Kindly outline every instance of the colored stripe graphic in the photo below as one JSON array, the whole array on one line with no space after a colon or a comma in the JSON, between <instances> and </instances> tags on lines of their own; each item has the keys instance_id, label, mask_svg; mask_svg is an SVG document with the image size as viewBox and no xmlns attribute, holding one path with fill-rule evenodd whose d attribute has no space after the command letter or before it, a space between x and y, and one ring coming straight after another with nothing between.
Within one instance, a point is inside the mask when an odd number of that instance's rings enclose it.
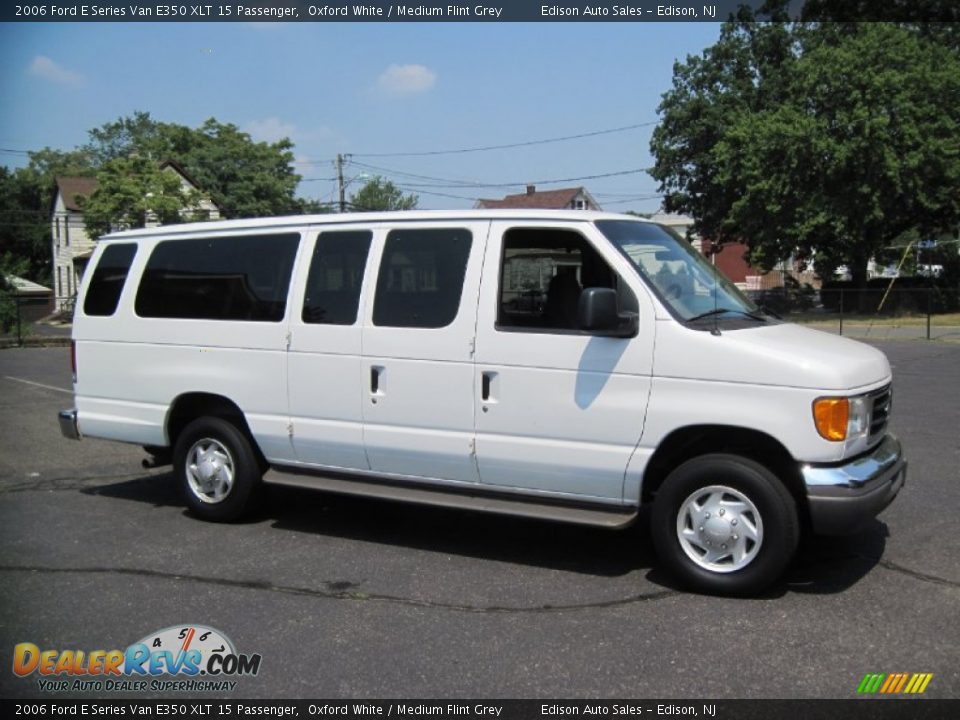
<instances>
[{"instance_id":1,"label":"colored stripe graphic","mask_svg":"<svg viewBox=\"0 0 960 720\"><path fill-rule=\"evenodd\" d=\"M933 677L933 673L866 673L857 688L857 694L923 694Z\"/></svg>"},{"instance_id":2,"label":"colored stripe graphic","mask_svg":"<svg viewBox=\"0 0 960 720\"><path fill-rule=\"evenodd\" d=\"M906 673L901 673L901 677L895 688L891 691L898 694L900 692L907 681L908 677Z\"/></svg>"},{"instance_id":3,"label":"colored stripe graphic","mask_svg":"<svg viewBox=\"0 0 960 720\"><path fill-rule=\"evenodd\" d=\"M878 673L867 673L858 687L857 692L863 694L871 694L877 692L886 675Z\"/></svg>"}]
</instances>

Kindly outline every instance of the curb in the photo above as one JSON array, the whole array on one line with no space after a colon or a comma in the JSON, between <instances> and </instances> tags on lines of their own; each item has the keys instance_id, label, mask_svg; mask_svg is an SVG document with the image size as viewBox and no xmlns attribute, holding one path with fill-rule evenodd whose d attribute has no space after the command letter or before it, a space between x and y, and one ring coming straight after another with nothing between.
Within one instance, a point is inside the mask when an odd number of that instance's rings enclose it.
<instances>
[{"instance_id":1,"label":"curb","mask_svg":"<svg viewBox=\"0 0 960 720\"><path fill-rule=\"evenodd\" d=\"M68 337L29 337L23 339L19 345L16 339L0 339L0 350L22 348L66 347L70 346L71 339Z\"/></svg>"}]
</instances>

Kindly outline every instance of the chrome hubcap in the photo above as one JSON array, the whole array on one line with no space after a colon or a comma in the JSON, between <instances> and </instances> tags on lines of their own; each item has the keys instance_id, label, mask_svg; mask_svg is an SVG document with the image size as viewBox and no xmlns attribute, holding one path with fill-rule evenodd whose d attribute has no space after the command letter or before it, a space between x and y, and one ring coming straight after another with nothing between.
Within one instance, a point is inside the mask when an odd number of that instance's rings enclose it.
<instances>
[{"instance_id":1,"label":"chrome hubcap","mask_svg":"<svg viewBox=\"0 0 960 720\"><path fill-rule=\"evenodd\" d=\"M229 451L217 440L206 438L195 442L187 453L186 468L186 476L191 492L204 503L218 503L225 499L233 486L234 476L234 463Z\"/></svg>"},{"instance_id":2,"label":"chrome hubcap","mask_svg":"<svg viewBox=\"0 0 960 720\"><path fill-rule=\"evenodd\" d=\"M762 545L763 535L762 519L756 507L748 497L739 491L727 486L714 485L697 490L682 503L677 518L677 534L680 545L688 557L699 566L712 572L725 573L737 571L745 567L754 560Z\"/></svg>"}]
</instances>

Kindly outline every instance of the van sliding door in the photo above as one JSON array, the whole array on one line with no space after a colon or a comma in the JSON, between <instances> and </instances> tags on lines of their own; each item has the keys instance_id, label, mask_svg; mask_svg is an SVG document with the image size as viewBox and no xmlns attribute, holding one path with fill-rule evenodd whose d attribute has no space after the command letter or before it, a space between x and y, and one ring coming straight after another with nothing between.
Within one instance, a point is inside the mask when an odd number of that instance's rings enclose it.
<instances>
[{"instance_id":1,"label":"van sliding door","mask_svg":"<svg viewBox=\"0 0 960 720\"><path fill-rule=\"evenodd\" d=\"M363 287L373 236L372 230L339 229L331 228L314 234L304 257L310 260L299 269L290 327L289 374L289 402L296 461L305 465L334 469L369 470L363 443L361 403L364 398L361 385L361 322L363 307Z\"/></svg>"}]
</instances>

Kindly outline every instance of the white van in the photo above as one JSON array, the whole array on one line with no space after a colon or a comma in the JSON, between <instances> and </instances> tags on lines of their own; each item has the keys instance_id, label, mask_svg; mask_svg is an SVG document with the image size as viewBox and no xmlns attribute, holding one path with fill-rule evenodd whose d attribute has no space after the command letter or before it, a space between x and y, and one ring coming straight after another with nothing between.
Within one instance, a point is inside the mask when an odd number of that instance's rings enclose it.
<instances>
[{"instance_id":1,"label":"white van","mask_svg":"<svg viewBox=\"0 0 960 720\"><path fill-rule=\"evenodd\" d=\"M614 527L628 526L643 505L652 504L652 535L662 563L689 587L711 592L751 594L774 582L792 558L802 528L825 534L853 531L888 505L904 484L906 467L898 440L886 432L891 403L891 371L884 354L868 346L780 321L758 309L687 243L660 226L631 216L576 211L463 211L310 216L191 224L115 233L100 239L80 290L73 330L76 409L60 413L61 432L142 444L158 465L172 462L190 510L204 519L229 521L247 511L263 482Z\"/></svg>"}]
</instances>

